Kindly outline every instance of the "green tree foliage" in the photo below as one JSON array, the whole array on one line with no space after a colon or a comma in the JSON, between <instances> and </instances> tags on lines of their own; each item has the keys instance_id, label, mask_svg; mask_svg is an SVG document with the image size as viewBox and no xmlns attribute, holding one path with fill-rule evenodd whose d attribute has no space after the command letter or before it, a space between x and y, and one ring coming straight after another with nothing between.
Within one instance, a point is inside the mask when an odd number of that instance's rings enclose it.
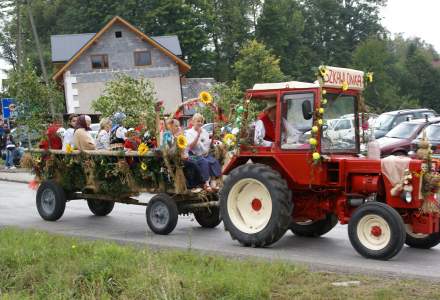
<instances>
[{"instance_id":1,"label":"green tree foliage","mask_svg":"<svg viewBox=\"0 0 440 300\"><path fill-rule=\"evenodd\" d=\"M15 70L9 73L9 78L7 88L7 93L10 97L15 98L18 110L17 125L22 125L27 128L31 128L36 131L41 132L46 128L48 122L52 121L50 107L53 104L57 119L61 120L61 116L64 111L64 98L62 93L52 81L49 85L44 84L42 78L38 76L35 69L27 63L19 70Z\"/></svg>"},{"instance_id":2,"label":"green tree foliage","mask_svg":"<svg viewBox=\"0 0 440 300\"><path fill-rule=\"evenodd\" d=\"M285 77L280 69L279 64L279 59L268 50L265 45L254 40L252 40L245 44L239 53L239 56L234 65L234 69L236 74L236 78L242 89L251 88L256 83L284 81Z\"/></svg>"},{"instance_id":3,"label":"green tree foliage","mask_svg":"<svg viewBox=\"0 0 440 300\"><path fill-rule=\"evenodd\" d=\"M155 131L156 123L155 105L156 101L156 97L153 85L149 80L143 78L135 79L125 75L122 75L112 81L110 81L106 84L106 88L103 95L94 101L92 103L92 107L95 111L100 113L104 116L110 117L117 112L121 112L125 113L127 117L124 124L129 127L134 127L140 125L139 121L150 130Z\"/></svg>"}]
</instances>

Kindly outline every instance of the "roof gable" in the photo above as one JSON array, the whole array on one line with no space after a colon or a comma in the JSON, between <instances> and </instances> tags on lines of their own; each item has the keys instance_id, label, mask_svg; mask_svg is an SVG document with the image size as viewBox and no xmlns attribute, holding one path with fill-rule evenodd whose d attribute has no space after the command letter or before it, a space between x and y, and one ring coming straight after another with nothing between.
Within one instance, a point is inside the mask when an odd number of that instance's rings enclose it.
<instances>
[{"instance_id":1,"label":"roof gable","mask_svg":"<svg viewBox=\"0 0 440 300\"><path fill-rule=\"evenodd\" d=\"M180 72L185 73L189 71L191 67L184 61L171 51L162 45L162 43L166 43L172 40L165 37L159 37L159 42L145 34L125 20L118 16L116 16L109 22L97 33L91 38L81 47L75 53L68 61L53 77L54 80L58 80L71 65L88 49L106 32L116 23L122 24L132 31L137 35L143 40L147 42L161 51L167 56L171 58L179 67ZM179 50L174 45L174 50ZM180 44L178 48L180 49Z\"/></svg>"}]
</instances>

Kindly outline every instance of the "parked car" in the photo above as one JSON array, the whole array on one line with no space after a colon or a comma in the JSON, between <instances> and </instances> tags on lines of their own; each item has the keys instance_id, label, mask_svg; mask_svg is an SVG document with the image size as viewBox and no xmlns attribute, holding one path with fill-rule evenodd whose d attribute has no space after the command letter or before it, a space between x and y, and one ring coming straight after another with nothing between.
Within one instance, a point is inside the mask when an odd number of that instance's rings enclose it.
<instances>
[{"instance_id":1,"label":"parked car","mask_svg":"<svg viewBox=\"0 0 440 300\"><path fill-rule=\"evenodd\" d=\"M423 130L419 134L416 139L414 139L411 143L411 151L415 152L418 148L419 143L423 137L423 131L425 131L426 135L426 137L431 145L431 148L433 152L433 156L440 158L440 123L436 123L438 124L432 124L428 126Z\"/></svg>"},{"instance_id":2,"label":"parked car","mask_svg":"<svg viewBox=\"0 0 440 300\"><path fill-rule=\"evenodd\" d=\"M408 120L426 118L426 117L430 118L437 115L434 110L430 109L422 108L424 109L409 109L393 111L384 113L379 116L376 120L374 124L374 130L375 138L378 139L384 136L392 129L401 123Z\"/></svg>"},{"instance_id":3,"label":"parked car","mask_svg":"<svg viewBox=\"0 0 440 300\"><path fill-rule=\"evenodd\" d=\"M390 155L407 155L411 148L411 144L414 139L418 136L423 129L429 125L434 124L440 122L440 117L436 117L428 120L422 119L418 119L407 121L401 123L390 131L383 137L377 140L379 143L382 157Z\"/></svg>"},{"instance_id":4,"label":"parked car","mask_svg":"<svg viewBox=\"0 0 440 300\"><path fill-rule=\"evenodd\" d=\"M230 133L237 134L238 132L238 128L233 128L231 124L227 124L221 128L221 133ZM204 129L209 133L209 134L211 138L213 133L214 127L214 123L209 123L205 124L201 127ZM218 126L217 124L216 126Z\"/></svg>"}]
</instances>

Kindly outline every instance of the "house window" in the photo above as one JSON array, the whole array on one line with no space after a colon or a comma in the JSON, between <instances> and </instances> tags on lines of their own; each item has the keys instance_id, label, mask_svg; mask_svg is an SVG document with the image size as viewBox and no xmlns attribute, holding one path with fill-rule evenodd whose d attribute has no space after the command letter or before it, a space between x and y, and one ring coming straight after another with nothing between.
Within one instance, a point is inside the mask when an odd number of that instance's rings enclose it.
<instances>
[{"instance_id":1,"label":"house window","mask_svg":"<svg viewBox=\"0 0 440 300\"><path fill-rule=\"evenodd\" d=\"M134 52L135 67L136 66L142 66L151 65L151 55L150 51L136 51L138 52Z\"/></svg>"},{"instance_id":2,"label":"house window","mask_svg":"<svg viewBox=\"0 0 440 300\"><path fill-rule=\"evenodd\" d=\"M92 55L91 58L92 64L92 68L95 69L103 69L108 68L108 55Z\"/></svg>"},{"instance_id":3,"label":"house window","mask_svg":"<svg viewBox=\"0 0 440 300\"><path fill-rule=\"evenodd\" d=\"M121 38L122 36L122 32L120 31L116 31L115 34L116 39L117 38Z\"/></svg>"}]
</instances>

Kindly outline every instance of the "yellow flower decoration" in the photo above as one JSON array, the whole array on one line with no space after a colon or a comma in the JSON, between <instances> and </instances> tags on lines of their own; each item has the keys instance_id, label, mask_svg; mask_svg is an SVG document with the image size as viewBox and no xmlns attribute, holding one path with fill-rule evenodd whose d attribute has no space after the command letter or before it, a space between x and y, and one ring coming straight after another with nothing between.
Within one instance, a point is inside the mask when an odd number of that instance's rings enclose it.
<instances>
[{"instance_id":1,"label":"yellow flower decoration","mask_svg":"<svg viewBox=\"0 0 440 300\"><path fill-rule=\"evenodd\" d=\"M328 100L324 98L321 100L321 102L324 106L325 105L327 104Z\"/></svg>"},{"instance_id":2,"label":"yellow flower decoration","mask_svg":"<svg viewBox=\"0 0 440 300\"><path fill-rule=\"evenodd\" d=\"M149 148L146 144L142 143L138 146L138 154L140 155L144 155L148 153L149 149Z\"/></svg>"},{"instance_id":3,"label":"yellow flower decoration","mask_svg":"<svg viewBox=\"0 0 440 300\"><path fill-rule=\"evenodd\" d=\"M328 69L324 66L320 66L319 69L320 74L323 78L324 77L328 74Z\"/></svg>"},{"instance_id":4,"label":"yellow flower decoration","mask_svg":"<svg viewBox=\"0 0 440 300\"><path fill-rule=\"evenodd\" d=\"M36 163L40 163L41 162L41 158L39 157L38 156L35 160Z\"/></svg>"},{"instance_id":5,"label":"yellow flower decoration","mask_svg":"<svg viewBox=\"0 0 440 300\"><path fill-rule=\"evenodd\" d=\"M320 153L316 152L315 151L312 155L314 161L315 160L316 161L320 159L321 157Z\"/></svg>"},{"instance_id":6,"label":"yellow flower decoration","mask_svg":"<svg viewBox=\"0 0 440 300\"><path fill-rule=\"evenodd\" d=\"M310 144L313 145L317 145L317 140L314 138L310 138L309 141Z\"/></svg>"},{"instance_id":7,"label":"yellow flower decoration","mask_svg":"<svg viewBox=\"0 0 440 300\"><path fill-rule=\"evenodd\" d=\"M199 98L201 102L205 104L209 104L212 103L212 97L210 93L206 91L202 91L199 95Z\"/></svg>"},{"instance_id":8,"label":"yellow flower decoration","mask_svg":"<svg viewBox=\"0 0 440 300\"><path fill-rule=\"evenodd\" d=\"M322 95L326 95L327 93L327 92L324 88L322 91Z\"/></svg>"},{"instance_id":9,"label":"yellow flower decoration","mask_svg":"<svg viewBox=\"0 0 440 300\"><path fill-rule=\"evenodd\" d=\"M71 144L68 143L66 146L66 151L65 149L66 153L68 153L69 154L73 152L73 146L72 148Z\"/></svg>"},{"instance_id":10,"label":"yellow flower decoration","mask_svg":"<svg viewBox=\"0 0 440 300\"><path fill-rule=\"evenodd\" d=\"M177 144L178 148L183 149L185 149L187 146L187 140L185 136L181 134L177 138Z\"/></svg>"},{"instance_id":11,"label":"yellow flower decoration","mask_svg":"<svg viewBox=\"0 0 440 300\"><path fill-rule=\"evenodd\" d=\"M317 133L319 129L318 126L314 126L313 125L312 130L313 133Z\"/></svg>"},{"instance_id":12,"label":"yellow flower decoration","mask_svg":"<svg viewBox=\"0 0 440 300\"><path fill-rule=\"evenodd\" d=\"M322 119L318 119L317 121L319 125L323 125L323 120Z\"/></svg>"},{"instance_id":13,"label":"yellow flower decoration","mask_svg":"<svg viewBox=\"0 0 440 300\"><path fill-rule=\"evenodd\" d=\"M320 114L324 114L325 111L324 108L319 108L318 111Z\"/></svg>"},{"instance_id":14,"label":"yellow flower decoration","mask_svg":"<svg viewBox=\"0 0 440 300\"><path fill-rule=\"evenodd\" d=\"M146 171L148 167L147 164L146 165L143 161L140 166L143 171Z\"/></svg>"},{"instance_id":15,"label":"yellow flower decoration","mask_svg":"<svg viewBox=\"0 0 440 300\"><path fill-rule=\"evenodd\" d=\"M373 82L373 74L375 73L371 72L369 72L366 74L368 82L371 82L369 83Z\"/></svg>"},{"instance_id":16,"label":"yellow flower decoration","mask_svg":"<svg viewBox=\"0 0 440 300\"><path fill-rule=\"evenodd\" d=\"M342 84L342 90L344 91L348 90L349 86L347 81L344 81Z\"/></svg>"},{"instance_id":17,"label":"yellow flower decoration","mask_svg":"<svg viewBox=\"0 0 440 300\"><path fill-rule=\"evenodd\" d=\"M225 144L229 145L230 146L235 144L236 140L236 136L233 134L230 133L226 134L223 140Z\"/></svg>"}]
</instances>

